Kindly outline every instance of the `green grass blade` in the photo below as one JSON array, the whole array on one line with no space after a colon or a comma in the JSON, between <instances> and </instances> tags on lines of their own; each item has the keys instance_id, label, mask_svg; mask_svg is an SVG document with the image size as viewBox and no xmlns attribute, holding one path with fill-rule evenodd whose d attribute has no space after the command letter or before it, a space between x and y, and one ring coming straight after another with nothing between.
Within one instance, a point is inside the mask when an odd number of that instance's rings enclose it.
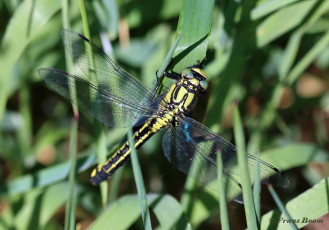
<instances>
[{"instance_id":1,"label":"green grass blade","mask_svg":"<svg viewBox=\"0 0 329 230\"><path fill-rule=\"evenodd\" d=\"M5 109L8 93L10 80L14 70L14 66L17 61L36 34L40 32L42 28L48 21L60 8L60 2L56 0L28 0L26 1L22 1L18 8L15 10L14 15L11 19L7 27L2 40L0 54L0 68L2 71L0 78L0 121L1 121ZM33 11L31 12L32 7Z\"/></svg>"},{"instance_id":2,"label":"green grass blade","mask_svg":"<svg viewBox=\"0 0 329 230\"><path fill-rule=\"evenodd\" d=\"M12 196L26 192L33 189L46 186L67 178L69 174L70 168L70 163L69 161L62 163L37 171L37 173L25 175L19 178L15 179L8 183L0 186L0 194L7 194L8 196ZM84 171L88 168L94 165L96 161L96 154L94 153L92 154L85 154L79 155L77 163L77 171L80 172Z\"/></svg>"},{"instance_id":3,"label":"green grass blade","mask_svg":"<svg viewBox=\"0 0 329 230\"><path fill-rule=\"evenodd\" d=\"M94 221L90 227L90 230L108 230L109 228L117 230L123 230L127 229L137 220L140 215L140 209L137 196L133 195L126 195L115 201ZM124 212L124 217L123 215Z\"/></svg>"},{"instance_id":4,"label":"green grass blade","mask_svg":"<svg viewBox=\"0 0 329 230\"><path fill-rule=\"evenodd\" d=\"M141 210L139 206L139 200L138 196L134 195L126 195L113 202L93 223L90 229L104 230L109 229L109 225L112 229L121 230L128 229L138 218L141 214ZM152 208L154 213L163 229L191 229L191 227L185 216L182 208L175 198L169 195L151 194L153 195L147 195L147 201L148 205ZM124 221L121 221L123 216L124 214Z\"/></svg>"},{"instance_id":5,"label":"green grass blade","mask_svg":"<svg viewBox=\"0 0 329 230\"><path fill-rule=\"evenodd\" d=\"M325 13L329 6L329 2L325 1L320 4L314 13L312 13L311 17L309 17L307 21L293 33L289 40L289 42L286 50L285 51L284 58L282 59L282 63L279 68L279 72L280 80L287 76L289 71L295 60L297 53L298 49L300 46L301 40L306 31L311 28L318 19Z\"/></svg>"},{"instance_id":6,"label":"green grass blade","mask_svg":"<svg viewBox=\"0 0 329 230\"><path fill-rule=\"evenodd\" d=\"M273 165L275 165L281 170L285 170L305 165L311 162L321 162L329 160L328 153L325 151L311 144L291 144L286 146L272 149L263 152L261 159ZM69 161L68 161L38 171L37 173L25 175L0 186L0 194L4 194L6 193L10 196L20 194L39 187L43 187L64 179L68 177L70 165ZM96 161L96 152L90 153L89 152L85 154L79 154L77 161L77 171L82 172L94 165ZM213 205L217 207L217 204Z\"/></svg>"},{"instance_id":7,"label":"green grass blade","mask_svg":"<svg viewBox=\"0 0 329 230\"><path fill-rule=\"evenodd\" d=\"M151 224L149 212L146 195L145 188L141 172L140 166L138 160L136 151L135 146L135 142L133 138L132 128L131 124L129 128L128 126L128 136L129 146L131 149L131 158L133 169L136 185L138 193L139 203L142 215L142 217L144 224L144 229L152 229Z\"/></svg>"},{"instance_id":8,"label":"green grass blade","mask_svg":"<svg viewBox=\"0 0 329 230\"><path fill-rule=\"evenodd\" d=\"M279 67L278 71L279 73L279 78L281 81L286 77L294 62L299 49L302 37L302 33L299 32L299 31L292 34L292 35L289 39L287 47L284 52L283 58L281 63L282 63Z\"/></svg>"},{"instance_id":9,"label":"green grass blade","mask_svg":"<svg viewBox=\"0 0 329 230\"><path fill-rule=\"evenodd\" d=\"M69 181L69 196L68 201L66 205L65 216L65 222L64 229L68 230L69 229L75 229L75 206L77 197L76 196L76 168L77 142L77 132L79 115L77 107L77 101L75 101L75 97L71 97L72 99L72 106L74 114L74 118L72 120L71 124L70 141L69 160L70 164ZM67 29L71 28L69 20L68 7L68 0L61 0L62 10L62 18L63 28ZM67 72L71 72L73 68L73 62L68 52L65 52L65 56L66 68ZM70 85L70 95L75 94L76 88L73 80Z\"/></svg>"},{"instance_id":10,"label":"green grass blade","mask_svg":"<svg viewBox=\"0 0 329 230\"><path fill-rule=\"evenodd\" d=\"M326 219L320 218L328 213L329 207L329 178L325 178L320 182L295 198L289 201L285 206L287 211L292 214L292 217L296 224L298 229L300 229L307 225L312 220L316 223L324 223ZM290 226L285 219L284 215L277 210L274 210L263 215L261 225L261 229L270 229L274 227L277 229L290 229Z\"/></svg>"},{"instance_id":11,"label":"green grass blade","mask_svg":"<svg viewBox=\"0 0 329 230\"><path fill-rule=\"evenodd\" d=\"M328 43L328 32L323 35L320 41L316 43L310 51L291 69L290 69L295 60L302 37L308 29L310 29L317 20L325 13L329 6L329 1L324 1L320 2L314 6L315 1L306 1L304 2L299 2L287 7L272 15L266 20L271 22L262 22L269 24L268 33L265 31L259 30L263 25L258 26L258 32L261 32L258 37L258 43L262 39L259 37L273 36L271 39L278 37L280 33L283 33L282 23L290 19L289 11L299 12L298 17L294 17L294 20L284 26L285 27L292 23L299 24L302 18L297 18L308 12L312 14L305 19L305 23L297 30L293 33L288 43L288 47L282 60L284 62L279 68L279 78L285 82L285 84L292 85L305 70L325 48ZM273 90L272 96L268 101L260 121L260 129L256 129L252 136L250 143L252 147L247 149L252 152L258 149L262 140L262 132L272 124L275 117L276 111L282 95L283 88L283 84L276 84ZM281 28L278 30L274 30L276 26ZM274 19L270 19L270 17L274 17ZM315 9L312 10L313 5Z\"/></svg>"},{"instance_id":12,"label":"green grass blade","mask_svg":"<svg viewBox=\"0 0 329 230\"><path fill-rule=\"evenodd\" d=\"M76 195L75 184L76 164L77 142L77 128L78 120L76 119L72 119L70 138L70 143L69 160L70 164L69 181L69 197L68 201L66 205L65 220L65 228L66 230L74 228L75 224L75 205Z\"/></svg>"},{"instance_id":13,"label":"green grass blade","mask_svg":"<svg viewBox=\"0 0 329 230\"><path fill-rule=\"evenodd\" d=\"M311 49L298 63L290 72L286 80L289 85L293 84L297 79L314 60L319 54L323 52L324 49L328 46L329 42L329 31L322 36L322 37Z\"/></svg>"},{"instance_id":14,"label":"green grass blade","mask_svg":"<svg viewBox=\"0 0 329 230\"><path fill-rule=\"evenodd\" d=\"M275 148L262 152L261 159L277 167L282 171L290 169L297 167L304 166L311 162L324 162L329 160L328 152L316 146L311 144L301 143L294 143L281 147Z\"/></svg>"},{"instance_id":15,"label":"green grass blade","mask_svg":"<svg viewBox=\"0 0 329 230\"><path fill-rule=\"evenodd\" d=\"M328 153L322 149L315 146L311 144L299 143L294 143L281 147L275 148L262 152L261 159L273 165L274 165L282 171L306 165L310 162L323 162L329 160ZM209 198L209 191L205 190L198 194L199 199L193 201L193 206L189 212L190 221L194 226L199 224L206 219L210 214L212 210L217 209L218 205L217 201L215 199L210 202L205 203L203 202ZM229 199L233 199L235 197L228 197Z\"/></svg>"},{"instance_id":16,"label":"green grass blade","mask_svg":"<svg viewBox=\"0 0 329 230\"><path fill-rule=\"evenodd\" d=\"M285 6L298 1L300 0L277 0L275 1L266 1L265 3L260 5L253 9L251 13L252 13L251 16L253 20L256 20L273 12L274 12L279 9L284 7Z\"/></svg>"},{"instance_id":17,"label":"green grass blade","mask_svg":"<svg viewBox=\"0 0 329 230\"><path fill-rule=\"evenodd\" d=\"M200 63L205 58L208 44L208 38L210 34L214 2L213 0L184 0L179 19L178 25L176 31L176 36L177 38L181 32L181 37L174 54L173 61L174 68L173 71L179 73L185 68ZM187 178L185 186L185 192L182 197L181 203L187 213L189 213L188 209L192 200L192 192L196 182L193 179Z\"/></svg>"},{"instance_id":18,"label":"green grass blade","mask_svg":"<svg viewBox=\"0 0 329 230\"><path fill-rule=\"evenodd\" d=\"M290 5L274 13L264 20L257 28L257 46L262 47L266 45L276 39L301 23L305 18L312 8L316 3L316 1L300 1ZM291 16L292 14L296 15L292 18ZM299 14L295 14L296 11ZM285 23L281 23L284 21Z\"/></svg>"},{"instance_id":19,"label":"green grass blade","mask_svg":"<svg viewBox=\"0 0 329 230\"><path fill-rule=\"evenodd\" d=\"M167 67L170 63L172 59L172 57L179 43L181 37L181 33L178 33L178 34L173 44L167 54L165 58L156 75L156 77L152 84L151 88L154 89L155 89L158 83L158 82L162 82L163 78L163 74Z\"/></svg>"},{"instance_id":20,"label":"green grass blade","mask_svg":"<svg viewBox=\"0 0 329 230\"><path fill-rule=\"evenodd\" d=\"M233 98L228 98L232 89L242 77L247 64L247 58L255 49L255 24L251 22L250 13L254 6L255 2L253 1L243 1L239 3L233 1L229 3L231 8L227 21L222 29L225 30L231 31L237 30L233 35L229 33L225 34L230 45L224 48L229 49L225 68L213 82L212 90L207 107L206 116L206 123L213 131L218 132L220 131L220 122L224 113L225 109L229 107ZM237 18L236 16L238 9L242 9ZM244 28L240 30L235 29L237 28ZM247 37L250 39L245 39Z\"/></svg>"},{"instance_id":21,"label":"green grass blade","mask_svg":"<svg viewBox=\"0 0 329 230\"><path fill-rule=\"evenodd\" d=\"M189 66L195 65L202 61L205 58L207 49L208 41L208 36L210 35L211 29L212 11L213 13L214 0L184 0L176 32L176 37L181 31L181 38L177 48L175 52L175 55L173 60L175 65L173 70L178 73L179 73L185 68Z\"/></svg>"},{"instance_id":22,"label":"green grass blade","mask_svg":"<svg viewBox=\"0 0 329 230\"><path fill-rule=\"evenodd\" d=\"M254 180L253 193L254 203L256 215L259 224L260 222L260 216L261 218L260 209L260 198L261 186L260 169L260 154L258 151L256 158L257 156L257 161L255 171L255 176Z\"/></svg>"},{"instance_id":23,"label":"green grass blade","mask_svg":"<svg viewBox=\"0 0 329 230\"><path fill-rule=\"evenodd\" d=\"M107 154L106 145L106 136L104 126L100 122L95 119L94 120L94 128L96 135L96 144L98 160L99 164L103 164L106 160L106 152ZM88 19L86 11L84 2L83 0L79 0L79 4L82 21L83 25L83 29L85 37L90 38ZM108 187L107 182L99 184L100 188L102 201L104 207L107 202L108 194ZM89 45L87 45L86 49L90 49L89 51L91 55L90 55L89 59L90 63L87 64L92 65L94 66L94 62L91 49ZM88 76L92 82L97 83L97 76L89 71L89 76Z\"/></svg>"},{"instance_id":24,"label":"green grass blade","mask_svg":"<svg viewBox=\"0 0 329 230\"><path fill-rule=\"evenodd\" d=\"M109 189L109 195L108 199L109 203L113 202L118 196L121 183L125 166L126 165L122 165L115 173L115 174L111 176L111 185Z\"/></svg>"},{"instance_id":25,"label":"green grass blade","mask_svg":"<svg viewBox=\"0 0 329 230\"><path fill-rule=\"evenodd\" d=\"M94 128L96 136L96 151L98 160L98 164L103 163L106 161L107 150L106 145L106 136L105 129L104 125L95 119L94 120ZM106 180L99 185L100 187L102 202L103 206L105 206L107 202L108 196L108 183Z\"/></svg>"},{"instance_id":26,"label":"green grass blade","mask_svg":"<svg viewBox=\"0 0 329 230\"><path fill-rule=\"evenodd\" d=\"M20 150L24 157L26 157L30 152L31 148L32 132L31 101L31 96L29 91L28 84L25 84L19 93L20 100L19 107L20 115L21 113L24 123L25 124L21 126L19 131L18 132L18 139L20 147Z\"/></svg>"},{"instance_id":27,"label":"green grass blade","mask_svg":"<svg viewBox=\"0 0 329 230\"><path fill-rule=\"evenodd\" d=\"M226 203L225 187L223 177L224 179L223 172L223 164L221 154L217 154L217 177L219 188L219 206L220 212L221 226L223 230L227 230L231 229L229 227L228 213Z\"/></svg>"},{"instance_id":28,"label":"green grass blade","mask_svg":"<svg viewBox=\"0 0 329 230\"><path fill-rule=\"evenodd\" d=\"M284 215L286 220L287 220L290 225L291 229L296 230L298 229L296 225L294 224L293 220L290 216L288 212L285 208L279 197L271 185L268 185L268 188L271 194L277 205L281 211Z\"/></svg>"},{"instance_id":29,"label":"green grass blade","mask_svg":"<svg viewBox=\"0 0 329 230\"><path fill-rule=\"evenodd\" d=\"M2 214L0 218L0 229L15 229L19 230L30 229L44 229L45 225L52 219L55 214L60 208L64 206L67 198L68 183L59 183L53 185L46 188L38 189L30 191L20 198L24 200L19 207L15 210L15 214L13 215L12 209L4 209ZM14 203L14 201L18 197L8 200ZM13 217L12 221L8 222L10 218L9 215Z\"/></svg>"},{"instance_id":30,"label":"green grass blade","mask_svg":"<svg viewBox=\"0 0 329 230\"><path fill-rule=\"evenodd\" d=\"M233 118L234 134L236 142L238 159L238 163L240 170L242 190L246 216L247 221L247 225L249 229L258 229L257 225L257 221L255 213L254 204L251 186L249 174L249 171L247 157L245 149L245 144L243 130L240 116L237 104L235 105L233 113Z\"/></svg>"},{"instance_id":31,"label":"green grass blade","mask_svg":"<svg viewBox=\"0 0 329 230\"><path fill-rule=\"evenodd\" d=\"M186 217L183 209L179 202L173 197L169 195L164 195L152 194L147 196L148 203L149 203L151 207L159 222L162 229L192 229L191 226Z\"/></svg>"}]
</instances>

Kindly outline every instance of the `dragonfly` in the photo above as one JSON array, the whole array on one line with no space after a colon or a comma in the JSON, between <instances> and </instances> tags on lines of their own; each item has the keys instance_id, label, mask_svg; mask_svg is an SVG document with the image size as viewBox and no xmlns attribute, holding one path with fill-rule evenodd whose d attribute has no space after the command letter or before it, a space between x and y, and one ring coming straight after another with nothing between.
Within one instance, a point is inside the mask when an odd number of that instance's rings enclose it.
<instances>
[{"instance_id":1,"label":"dragonfly","mask_svg":"<svg viewBox=\"0 0 329 230\"><path fill-rule=\"evenodd\" d=\"M119 128L127 128L132 121L134 146L137 150L152 136L161 130L167 129L162 140L162 145L165 156L175 167L187 175L204 184L211 186L214 190L218 190L213 181L217 180L217 154L221 154L223 165L222 169L225 185L229 185L233 192L237 188L241 191L241 178L239 172L236 147L200 123L188 116L197 101L198 95L206 93L207 83L207 76L199 65L188 67L179 73L164 71L164 76L173 80L172 86L162 94L148 88L140 81L113 62L103 51L87 38L76 32L69 30L62 30L61 35L64 46L74 61L86 76L96 80L92 82L60 70L51 68L41 68L38 72L41 78L55 91L68 100L76 104L79 110L93 117L108 126ZM91 182L96 185L108 179L121 166L130 158L131 146L126 140L121 147L103 164L97 166L91 173ZM289 180L281 171L264 161L259 160L260 175L263 184L271 184L282 187L289 187ZM251 155L247 155L251 180L254 180L257 162L257 158Z\"/></svg>"}]
</instances>

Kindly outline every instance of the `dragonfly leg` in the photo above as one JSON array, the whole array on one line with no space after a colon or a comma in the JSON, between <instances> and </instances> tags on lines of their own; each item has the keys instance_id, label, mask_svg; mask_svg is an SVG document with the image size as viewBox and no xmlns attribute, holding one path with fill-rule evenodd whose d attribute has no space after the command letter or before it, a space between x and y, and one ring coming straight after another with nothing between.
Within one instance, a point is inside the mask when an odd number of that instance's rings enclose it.
<instances>
[{"instance_id":1,"label":"dragonfly leg","mask_svg":"<svg viewBox=\"0 0 329 230\"><path fill-rule=\"evenodd\" d=\"M163 78L163 75L159 80L158 75L158 69L156 72L156 79L157 83L155 89L153 93L152 98L154 98L162 82Z\"/></svg>"},{"instance_id":2,"label":"dragonfly leg","mask_svg":"<svg viewBox=\"0 0 329 230\"><path fill-rule=\"evenodd\" d=\"M181 79L181 75L174 72L170 73L165 70L164 72L164 76L171 79L176 80L180 80Z\"/></svg>"},{"instance_id":3,"label":"dragonfly leg","mask_svg":"<svg viewBox=\"0 0 329 230\"><path fill-rule=\"evenodd\" d=\"M169 64L167 66L165 70L164 71L163 75L161 78L158 78L158 69L156 72L156 76L157 84L155 90L156 93L159 88L162 82L164 77L163 76L164 76L166 75L167 71L173 63L173 59L171 59Z\"/></svg>"},{"instance_id":4,"label":"dragonfly leg","mask_svg":"<svg viewBox=\"0 0 329 230\"><path fill-rule=\"evenodd\" d=\"M170 62L164 71L164 76L169 78L172 79L176 80L180 80L181 76L180 74L173 72L168 72L169 68L170 70L173 64L173 59L171 59Z\"/></svg>"},{"instance_id":5,"label":"dragonfly leg","mask_svg":"<svg viewBox=\"0 0 329 230\"><path fill-rule=\"evenodd\" d=\"M205 62L206 60L206 56L204 59L203 58L201 62L198 61L199 63L195 65L191 66L191 68L198 68L203 69L204 67Z\"/></svg>"},{"instance_id":6,"label":"dragonfly leg","mask_svg":"<svg viewBox=\"0 0 329 230\"><path fill-rule=\"evenodd\" d=\"M167 67L163 74L163 76L159 79L160 78L156 77L157 83L156 87L153 94L153 99L158 90L162 82L164 77L165 77L176 80L180 80L181 76L182 75L172 72L174 73L170 73L167 71L168 67ZM158 70L156 73L156 76L157 76Z\"/></svg>"}]
</instances>

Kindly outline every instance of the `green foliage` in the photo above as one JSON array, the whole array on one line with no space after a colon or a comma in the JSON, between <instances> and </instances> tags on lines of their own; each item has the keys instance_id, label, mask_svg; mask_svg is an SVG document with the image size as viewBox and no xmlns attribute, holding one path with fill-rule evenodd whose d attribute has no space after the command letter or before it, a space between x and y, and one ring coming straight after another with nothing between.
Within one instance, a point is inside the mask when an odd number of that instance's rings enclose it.
<instances>
[{"instance_id":1,"label":"green foliage","mask_svg":"<svg viewBox=\"0 0 329 230\"><path fill-rule=\"evenodd\" d=\"M170 68L178 72L184 67L196 64L206 56L205 70L209 80L208 95L200 97L192 116L223 136L233 142L232 119L232 101L237 98L242 123L247 142L247 153L254 154L259 150L261 159L286 172L291 182L290 188L285 189L275 188L292 219L319 218L328 213L328 180L328 163L328 117L329 95L328 91L329 43L329 1L311 0L298 1L294 0L223 1L203 0L131 0L121 1L107 0L85 1L86 19L82 20L78 3L72 0L66 9L62 1L50 0L23 1L5 0L0 3L1 18L0 23L0 177L0 204L1 208L0 229L42 229L75 228L74 224L95 229L144 229L131 166L129 162L109 179L109 189L104 182L102 190L90 184L89 175L99 159L96 154L106 150L110 154L116 151L126 130L111 129L95 125L92 119L80 113L78 128L72 119L72 106L47 88L36 73L41 66L67 70L79 76L83 75L76 66L68 67L60 37L61 28L70 24L72 29L81 33L88 28L91 40L108 51L110 56L122 67L137 77L146 85L150 86L179 32L181 36ZM163 155L161 145L162 134L156 134L138 152L152 227L166 229L217 229L220 224L218 195L190 181L184 188L184 179L179 172L170 165ZM279 221L284 216L270 197L263 194L267 187L262 187L260 207L262 216L259 225L263 229L288 229L290 225ZM246 217L240 214L245 206L234 204L228 214L230 228L237 227L233 220L246 221ZM297 224L299 229L308 223ZM246 222L238 227L247 228ZM264 214L269 207L274 210ZM107 200L107 189L111 193Z\"/></svg>"}]
</instances>

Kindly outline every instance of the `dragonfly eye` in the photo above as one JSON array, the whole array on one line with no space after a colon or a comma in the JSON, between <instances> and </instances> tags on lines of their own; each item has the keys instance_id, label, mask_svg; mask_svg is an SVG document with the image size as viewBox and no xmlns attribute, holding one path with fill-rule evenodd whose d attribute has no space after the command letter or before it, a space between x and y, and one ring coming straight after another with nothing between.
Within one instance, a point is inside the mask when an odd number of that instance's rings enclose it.
<instances>
[{"instance_id":1,"label":"dragonfly eye","mask_svg":"<svg viewBox=\"0 0 329 230\"><path fill-rule=\"evenodd\" d=\"M190 79L194 78L194 76L191 70L189 69L184 69L182 72L182 76L185 78Z\"/></svg>"},{"instance_id":2,"label":"dragonfly eye","mask_svg":"<svg viewBox=\"0 0 329 230\"><path fill-rule=\"evenodd\" d=\"M206 90L208 86L208 83L205 81L200 81L200 85L203 90Z\"/></svg>"}]
</instances>

